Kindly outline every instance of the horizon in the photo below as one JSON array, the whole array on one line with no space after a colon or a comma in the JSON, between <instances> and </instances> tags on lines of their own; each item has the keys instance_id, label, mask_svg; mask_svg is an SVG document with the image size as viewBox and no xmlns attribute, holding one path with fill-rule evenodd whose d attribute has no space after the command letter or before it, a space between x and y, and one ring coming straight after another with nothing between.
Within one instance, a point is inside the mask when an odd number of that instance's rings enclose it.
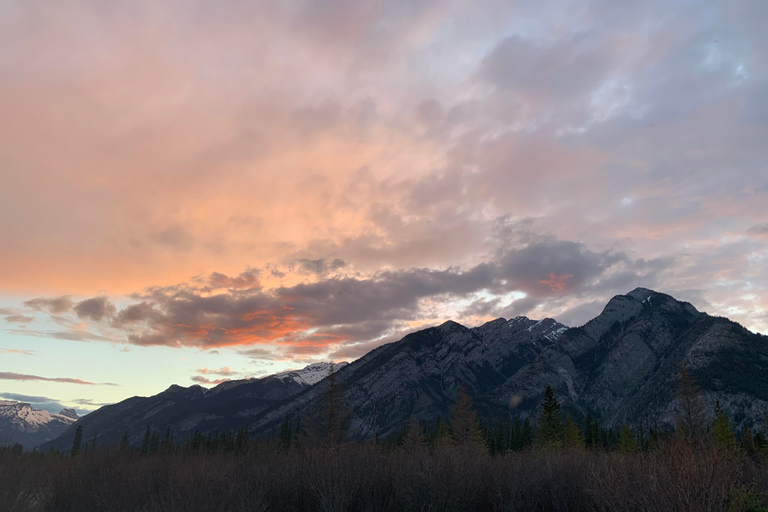
<instances>
[{"instance_id":1,"label":"horizon","mask_svg":"<svg viewBox=\"0 0 768 512\"><path fill-rule=\"evenodd\" d=\"M288 4L162 0L112 3L106 7L82 0L56 5L8 0L0 8L0 179L0 399L25 396L34 408L75 408L79 415L130 396L150 396L173 384L213 386L226 380L259 377L321 361L351 361L410 332L451 319L471 327L499 317L552 318L574 327L598 315L609 299L640 286L665 293L711 314L728 317L754 332L768 334L768 150L768 36L760 20L768 19L768 3L751 0L688 5L636 1L558 0L547 9L525 1L507 2L296 2Z\"/></svg>"}]
</instances>

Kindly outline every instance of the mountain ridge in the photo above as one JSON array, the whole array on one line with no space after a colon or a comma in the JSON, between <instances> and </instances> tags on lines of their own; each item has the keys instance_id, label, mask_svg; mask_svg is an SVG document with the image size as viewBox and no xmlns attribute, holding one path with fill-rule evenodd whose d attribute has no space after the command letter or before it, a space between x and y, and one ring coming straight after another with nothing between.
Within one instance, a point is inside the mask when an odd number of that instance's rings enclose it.
<instances>
[{"instance_id":1,"label":"mountain ridge","mask_svg":"<svg viewBox=\"0 0 768 512\"><path fill-rule=\"evenodd\" d=\"M702 384L703 395L711 405L718 399L735 422L745 421L753 428L762 422L768 391L768 345L764 336L750 332L733 321L699 312L692 304L646 288L638 288L610 299L599 315L580 327L568 327L550 318L535 321L525 317L501 318L470 328L452 321L410 333L398 341L379 346L353 362L335 367L337 380L345 387L352 416L352 429L356 437L387 436L398 432L412 415L425 422L446 416L460 386L466 387L481 414L535 417L545 386L553 386L565 412L578 420L588 414L600 419L604 426L617 427L625 423L641 427L652 421L671 426L677 410L675 391L681 365L685 365ZM327 382L321 379L304 386L284 372L218 391L186 391L197 398L167 406L177 411L180 436L194 428L204 432L236 430L247 424L253 436L274 435L286 417L294 421L319 405ZM172 419L152 414L142 418L143 426L131 425L132 432L143 432L151 418L164 430L160 420ZM747 375L759 375L754 386L727 360L726 355L749 369ZM98 411L79 421L83 426L106 414ZM751 361L750 354L764 355L763 359ZM114 427L110 436L119 434Z\"/></svg>"}]
</instances>

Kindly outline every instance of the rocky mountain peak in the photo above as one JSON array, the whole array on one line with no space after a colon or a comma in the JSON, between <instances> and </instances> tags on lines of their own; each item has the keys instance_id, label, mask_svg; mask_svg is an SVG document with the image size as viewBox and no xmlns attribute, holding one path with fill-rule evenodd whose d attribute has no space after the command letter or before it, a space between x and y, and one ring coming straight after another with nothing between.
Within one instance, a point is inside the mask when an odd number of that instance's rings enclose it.
<instances>
[{"instance_id":1,"label":"rocky mountain peak","mask_svg":"<svg viewBox=\"0 0 768 512\"><path fill-rule=\"evenodd\" d=\"M74 419L75 420L79 419L79 417L75 410L70 408L64 408L59 414L59 415Z\"/></svg>"}]
</instances>

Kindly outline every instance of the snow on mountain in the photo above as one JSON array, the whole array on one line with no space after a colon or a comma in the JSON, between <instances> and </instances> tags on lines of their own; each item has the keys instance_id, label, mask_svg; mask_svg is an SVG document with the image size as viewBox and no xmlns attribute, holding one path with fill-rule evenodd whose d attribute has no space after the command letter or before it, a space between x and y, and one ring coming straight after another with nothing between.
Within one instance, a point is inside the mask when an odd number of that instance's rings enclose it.
<instances>
[{"instance_id":1,"label":"snow on mountain","mask_svg":"<svg viewBox=\"0 0 768 512\"><path fill-rule=\"evenodd\" d=\"M325 378L329 374L331 370L337 371L348 364L347 362L334 363L324 362L320 362L311 364L299 370L291 370L279 373L272 376L281 379L293 379L295 382L304 386L310 386L315 384Z\"/></svg>"},{"instance_id":2,"label":"snow on mountain","mask_svg":"<svg viewBox=\"0 0 768 512\"><path fill-rule=\"evenodd\" d=\"M0 441L7 441L20 444L26 448L30 448L44 441L52 439L61 433L69 426L77 421L78 417L75 411L71 409L63 409L60 414L53 414L47 411L33 408L30 404L16 401L0 400Z\"/></svg>"}]
</instances>

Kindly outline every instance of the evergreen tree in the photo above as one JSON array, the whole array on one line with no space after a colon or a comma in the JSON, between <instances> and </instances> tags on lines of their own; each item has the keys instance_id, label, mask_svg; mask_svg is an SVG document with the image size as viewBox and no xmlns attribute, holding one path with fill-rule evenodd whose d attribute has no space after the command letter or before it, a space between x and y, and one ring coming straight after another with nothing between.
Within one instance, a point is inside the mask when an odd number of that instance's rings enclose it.
<instances>
[{"instance_id":1,"label":"evergreen tree","mask_svg":"<svg viewBox=\"0 0 768 512\"><path fill-rule=\"evenodd\" d=\"M152 438L152 433L149 425L148 425L141 443L140 452L145 455L150 453Z\"/></svg>"},{"instance_id":2,"label":"evergreen tree","mask_svg":"<svg viewBox=\"0 0 768 512\"><path fill-rule=\"evenodd\" d=\"M495 436L495 453L502 454L507 452L509 448L508 446L507 433L508 429L505 428L503 423L500 419L497 424Z\"/></svg>"},{"instance_id":3,"label":"evergreen tree","mask_svg":"<svg viewBox=\"0 0 768 512\"><path fill-rule=\"evenodd\" d=\"M284 449L289 449L291 446L293 438L293 429L289 420L288 416L286 416L282 424L279 437L279 442L280 446Z\"/></svg>"},{"instance_id":4,"label":"evergreen tree","mask_svg":"<svg viewBox=\"0 0 768 512\"><path fill-rule=\"evenodd\" d=\"M696 446L700 444L704 436L707 419L706 408L706 403L700 391L700 389L686 369L681 363L678 393L678 401L680 408L680 412L676 420L676 436L680 439Z\"/></svg>"},{"instance_id":5,"label":"evergreen tree","mask_svg":"<svg viewBox=\"0 0 768 512\"><path fill-rule=\"evenodd\" d=\"M585 420L584 438L585 442L585 446L589 448L593 447L596 443L596 441L593 433L592 424L592 418L590 413L587 413Z\"/></svg>"},{"instance_id":6,"label":"evergreen tree","mask_svg":"<svg viewBox=\"0 0 768 512\"><path fill-rule=\"evenodd\" d=\"M722 409L718 399L715 405L715 421L713 431L714 441L716 445L732 450L736 449L736 440L727 415Z\"/></svg>"},{"instance_id":7,"label":"evergreen tree","mask_svg":"<svg viewBox=\"0 0 768 512\"><path fill-rule=\"evenodd\" d=\"M745 421L743 424L742 441L742 447L744 451L747 455L753 455L756 453L754 440L753 435L751 430Z\"/></svg>"},{"instance_id":8,"label":"evergreen tree","mask_svg":"<svg viewBox=\"0 0 768 512\"><path fill-rule=\"evenodd\" d=\"M473 403L467 392L466 388L463 385L459 390L457 399L451 409L450 425L449 432L454 445L469 447L483 453L486 449L482 433L481 426L477 420L476 413L473 408Z\"/></svg>"},{"instance_id":9,"label":"evergreen tree","mask_svg":"<svg viewBox=\"0 0 768 512\"><path fill-rule=\"evenodd\" d=\"M525 449L530 447L533 443L533 433L531 425L529 418L525 418L522 429L521 436L521 449Z\"/></svg>"},{"instance_id":10,"label":"evergreen tree","mask_svg":"<svg viewBox=\"0 0 768 512\"><path fill-rule=\"evenodd\" d=\"M74 456L78 454L81 450L83 430L82 429L82 425L78 425L77 429L76 429L70 454Z\"/></svg>"},{"instance_id":11,"label":"evergreen tree","mask_svg":"<svg viewBox=\"0 0 768 512\"><path fill-rule=\"evenodd\" d=\"M451 437L450 437L447 426L441 417L438 418L434 440L434 447L438 448L451 445L452 443Z\"/></svg>"},{"instance_id":12,"label":"evergreen tree","mask_svg":"<svg viewBox=\"0 0 768 512\"><path fill-rule=\"evenodd\" d=\"M619 450L623 453L631 453L637 451L638 445L634 434L627 423L624 423L619 436L619 441L618 446Z\"/></svg>"},{"instance_id":13,"label":"evergreen tree","mask_svg":"<svg viewBox=\"0 0 768 512\"><path fill-rule=\"evenodd\" d=\"M514 420L513 425L511 430L510 449L513 451L520 451L523 449L522 426L519 416L516 416Z\"/></svg>"},{"instance_id":14,"label":"evergreen tree","mask_svg":"<svg viewBox=\"0 0 768 512\"><path fill-rule=\"evenodd\" d=\"M551 386L547 386L542 404L543 411L538 421L535 437L536 444L541 447L552 448L557 448L562 447L563 443L564 426L560 410L560 405L554 395L554 391Z\"/></svg>"},{"instance_id":15,"label":"evergreen tree","mask_svg":"<svg viewBox=\"0 0 768 512\"><path fill-rule=\"evenodd\" d=\"M317 446L330 446L340 444L346 436L349 425L350 412L345 403L346 392L337 378L335 369L331 368L328 377L324 380L325 389L321 399L319 409L309 419L304 428L309 444Z\"/></svg>"},{"instance_id":16,"label":"evergreen tree","mask_svg":"<svg viewBox=\"0 0 768 512\"><path fill-rule=\"evenodd\" d=\"M563 429L563 445L567 448L585 448L585 441L579 428L578 424L573 421L569 415L566 420Z\"/></svg>"},{"instance_id":17,"label":"evergreen tree","mask_svg":"<svg viewBox=\"0 0 768 512\"><path fill-rule=\"evenodd\" d=\"M424 450L426 448L427 444L426 438L424 434L423 428L416 416L412 414L406 432L401 444L402 448L407 452L411 452Z\"/></svg>"},{"instance_id":18,"label":"evergreen tree","mask_svg":"<svg viewBox=\"0 0 768 512\"><path fill-rule=\"evenodd\" d=\"M122 437L120 441L119 448L120 451L128 451L130 448L130 438L127 431L126 431Z\"/></svg>"}]
</instances>

